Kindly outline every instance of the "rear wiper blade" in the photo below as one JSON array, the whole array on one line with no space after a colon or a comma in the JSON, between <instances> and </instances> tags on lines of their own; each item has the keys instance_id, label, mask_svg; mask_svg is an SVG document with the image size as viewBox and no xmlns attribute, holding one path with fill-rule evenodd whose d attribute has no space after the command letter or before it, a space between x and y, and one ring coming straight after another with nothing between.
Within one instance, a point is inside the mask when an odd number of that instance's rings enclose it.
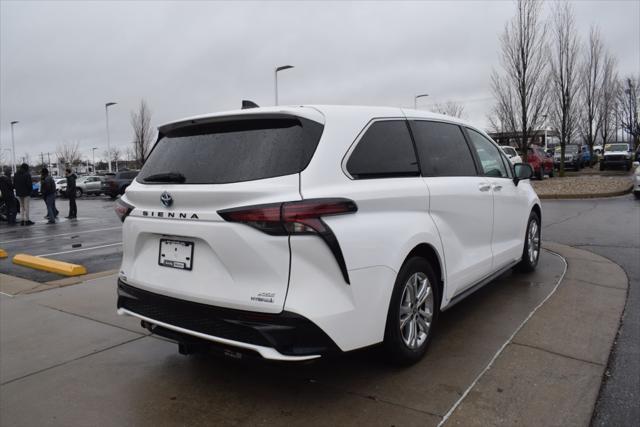
<instances>
[{"instance_id":1,"label":"rear wiper blade","mask_svg":"<svg viewBox=\"0 0 640 427\"><path fill-rule=\"evenodd\" d=\"M142 179L146 182L172 182L185 183L186 178L183 174L176 172L171 172L167 173L162 173L154 174Z\"/></svg>"}]
</instances>

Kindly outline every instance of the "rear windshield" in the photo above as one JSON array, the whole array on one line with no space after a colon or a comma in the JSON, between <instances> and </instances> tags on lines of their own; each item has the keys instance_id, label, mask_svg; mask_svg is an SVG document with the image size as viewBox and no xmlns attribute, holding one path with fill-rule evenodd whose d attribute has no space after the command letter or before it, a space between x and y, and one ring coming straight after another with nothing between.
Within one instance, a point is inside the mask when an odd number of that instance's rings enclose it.
<instances>
[{"instance_id":1,"label":"rear windshield","mask_svg":"<svg viewBox=\"0 0 640 427\"><path fill-rule=\"evenodd\" d=\"M178 129L161 136L136 180L146 183L172 182L190 184L218 184L239 182L269 178L299 173L309 164L321 136L324 125L306 119L293 117L289 118L267 118L239 120L196 125Z\"/></svg>"}]
</instances>

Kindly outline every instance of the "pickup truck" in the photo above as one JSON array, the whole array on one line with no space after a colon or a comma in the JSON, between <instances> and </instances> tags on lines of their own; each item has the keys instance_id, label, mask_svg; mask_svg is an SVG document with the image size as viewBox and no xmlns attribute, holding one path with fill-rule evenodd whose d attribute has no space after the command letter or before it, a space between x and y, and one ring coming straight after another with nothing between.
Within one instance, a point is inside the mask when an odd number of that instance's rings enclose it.
<instances>
[{"instance_id":1,"label":"pickup truck","mask_svg":"<svg viewBox=\"0 0 640 427\"><path fill-rule=\"evenodd\" d=\"M119 171L115 175L109 176L102 182L102 192L108 195L114 200L118 195L122 195L133 180L138 175L139 171Z\"/></svg>"},{"instance_id":2,"label":"pickup truck","mask_svg":"<svg viewBox=\"0 0 640 427\"><path fill-rule=\"evenodd\" d=\"M617 166L624 167L625 170L630 171L632 164L632 152L629 144L625 143L610 143L612 144L605 144L603 157L600 161L600 170L602 171Z\"/></svg>"}]
</instances>

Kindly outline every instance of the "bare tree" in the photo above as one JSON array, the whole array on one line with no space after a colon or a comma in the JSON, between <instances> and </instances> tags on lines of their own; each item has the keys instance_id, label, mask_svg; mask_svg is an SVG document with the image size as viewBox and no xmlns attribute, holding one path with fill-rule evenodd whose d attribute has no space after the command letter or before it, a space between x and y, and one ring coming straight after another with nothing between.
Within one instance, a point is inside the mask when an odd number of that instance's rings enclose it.
<instances>
[{"instance_id":1,"label":"bare tree","mask_svg":"<svg viewBox=\"0 0 640 427\"><path fill-rule=\"evenodd\" d=\"M516 15L506 25L501 39L501 56L500 61L502 72L493 71L491 80L493 94L496 99L494 110L494 120L499 122L499 127L508 132L519 133L518 146L523 156L523 160L526 161L529 146L535 130L542 124L547 105L545 97L547 90L546 68L547 64L546 45L546 25L541 18L541 2L533 0L518 0L516 4Z\"/></svg>"},{"instance_id":2,"label":"bare tree","mask_svg":"<svg viewBox=\"0 0 640 427\"><path fill-rule=\"evenodd\" d=\"M620 85L616 70L616 60L611 54L606 53L604 59L602 82L601 86L600 103L598 110L598 118L597 120L600 124L600 135L603 146L611 140L612 134L617 134L616 116L618 108L618 103L620 96Z\"/></svg>"},{"instance_id":3,"label":"bare tree","mask_svg":"<svg viewBox=\"0 0 640 427\"><path fill-rule=\"evenodd\" d=\"M454 101L448 101L444 103L438 103L434 105L433 109L435 112L453 117L462 118L464 117L464 106Z\"/></svg>"},{"instance_id":4,"label":"bare tree","mask_svg":"<svg viewBox=\"0 0 640 427\"><path fill-rule=\"evenodd\" d=\"M78 141L72 142L69 141L62 144L58 145L56 152L57 158L65 164L76 165L80 163L80 154L79 145L80 145Z\"/></svg>"},{"instance_id":5,"label":"bare tree","mask_svg":"<svg viewBox=\"0 0 640 427\"><path fill-rule=\"evenodd\" d=\"M579 125L580 133L583 139L588 145L591 156L593 157L593 147L601 125L600 120L601 116L598 111L601 104L602 86L603 48L599 30L592 26L590 33L584 60L581 72L581 85L582 91L581 100L582 110Z\"/></svg>"},{"instance_id":6,"label":"bare tree","mask_svg":"<svg viewBox=\"0 0 640 427\"><path fill-rule=\"evenodd\" d=\"M152 113L144 99L141 99L138 109L139 110L131 112L130 120L134 134L134 147L135 159L138 167L142 167L147 157L153 136L151 125L151 117Z\"/></svg>"},{"instance_id":7,"label":"bare tree","mask_svg":"<svg viewBox=\"0 0 640 427\"><path fill-rule=\"evenodd\" d=\"M639 104L640 88L638 87L640 83L640 75L636 78L630 77L626 78L621 91L620 102L620 114L622 129L632 137L634 149L640 144Z\"/></svg>"},{"instance_id":8,"label":"bare tree","mask_svg":"<svg viewBox=\"0 0 640 427\"><path fill-rule=\"evenodd\" d=\"M579 49L579 41L576 32L573 9L568 2L560 2L555 4L552 28L553 39L549 57L551 82L551 94L550 117L553 127L559 131L560 137L561 157L559 174L564 177L565 146L570 143L576 128L577 98L579 87L578 63Z\"/></svg>"}]
</instances>

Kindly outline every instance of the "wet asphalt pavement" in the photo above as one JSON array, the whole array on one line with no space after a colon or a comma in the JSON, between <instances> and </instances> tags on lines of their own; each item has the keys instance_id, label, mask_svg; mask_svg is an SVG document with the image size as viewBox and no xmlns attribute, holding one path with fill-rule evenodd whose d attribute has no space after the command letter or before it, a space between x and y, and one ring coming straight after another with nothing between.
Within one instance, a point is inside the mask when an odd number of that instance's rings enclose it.
<instances>
[{"instance_id":1,"label":"wet asphalt pavement","mask_svg":"<svg viewBox=\"0 0 640 427\"><path fill-rule=\"evenodd\" d=\"M594 252L610 259L623 267L629 278L629 291L621 326L614 350L610 356L608 366L608 376L603 383L592 422L596 426L613 426L636 425L640 419L640 213L640 202L630 195L607 199L564 201L543 201L543 238Z\"/></svg>"},{"instance_id":2,"label":"wet asphalt pavement","mask_svg":"<svg viewBox=\"0 0 640 427\"><path fill-rule=\"evenodd\" d=\"M54 225L46 224L44 217L46 213L44 201L38 198L32 199L30 217L36 224L32 226L8 226L6 222L0 222L0 247L8 252L10 257L18 253L24 253L84 265L89 273L100 272L119 268L122 254L121 243L122 239L121 224L113 210L114 201L107 197L83 197L77 200L78 220L68 220L64 218L68 213L68 199L57 198L56 205L59 211L58 223ZM62 278L62 276L15 265L8 259L1 262L0 269L3 273L39 282L45 282Z\"/></svg>"}]
</instances>

